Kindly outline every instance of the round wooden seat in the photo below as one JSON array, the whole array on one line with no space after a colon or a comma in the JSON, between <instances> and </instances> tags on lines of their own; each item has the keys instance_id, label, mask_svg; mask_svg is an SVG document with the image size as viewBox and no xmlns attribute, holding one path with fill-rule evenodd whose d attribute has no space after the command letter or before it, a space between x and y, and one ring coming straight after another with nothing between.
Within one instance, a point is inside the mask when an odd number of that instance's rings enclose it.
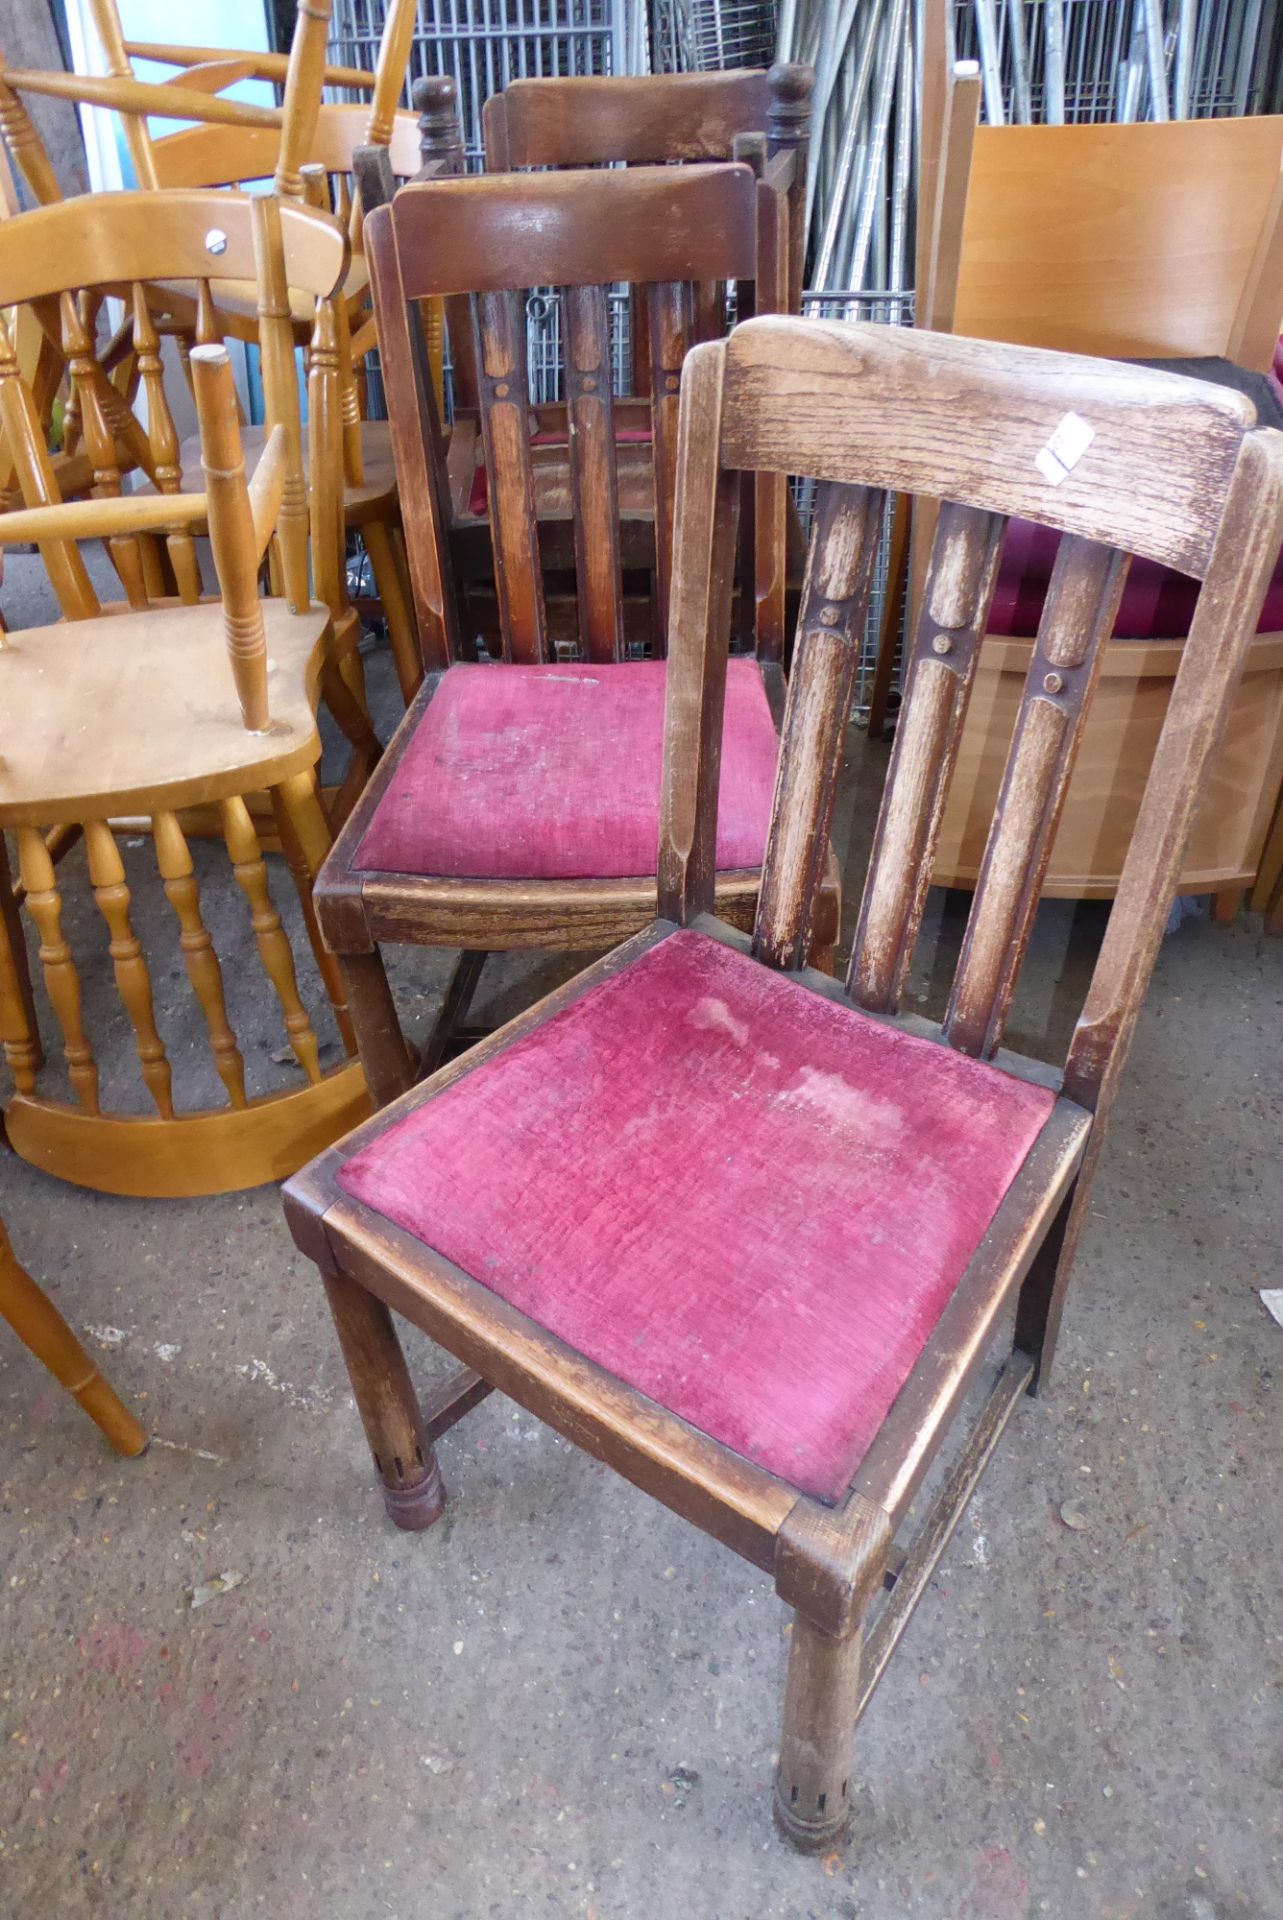
<instances>
[{"instance_id":1,"label":"round wooden seat","mask_svg":"<svg viewBox=\"0 0 1283 1920\"><path fill-rule=\"evenodd\" d=\"M44 827L196 805L270 785L315 765L321 750L313 709L332 622L323 607L294 616L282 602L263 603L273 718L266 734L249 733L241 722L227 649L223 606L218 603L176 609L161 619L151 612L125 614L14 632L0 654L0 707L6 715L3 759L0 763L0 825ZM177 650L183 653L183 673L172 671Z\"/></svg>"}]
</instances>

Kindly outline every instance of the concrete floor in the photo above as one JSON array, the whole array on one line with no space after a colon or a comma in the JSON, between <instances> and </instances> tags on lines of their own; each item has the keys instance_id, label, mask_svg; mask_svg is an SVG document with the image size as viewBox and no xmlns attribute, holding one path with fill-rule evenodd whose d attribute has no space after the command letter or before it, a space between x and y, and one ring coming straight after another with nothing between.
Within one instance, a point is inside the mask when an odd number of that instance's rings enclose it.
<instances>
[{"instance_id":1,"label":"concrete floor","mask_svg":"<svg viewBox=\"0 0 1283 1920\"><path fill-rule=\"evenodd\" d=\"M787 1626L769 1582L496 1397L443 1441L448 1518L426 1537L400 1536L385 1522L315 1275L293 1252L273 1190L167 1205L96 1198L0 1158L0 1199L16 1244L156 1435L144 1459L121 1464L16 1343L0 1338L0 1740L0 1915L105 1920L231 1920L254 1915L433 1920L568 1914L591 1920L901 1920L1079 1920L1266 1920L1283 1915L1283 1585L1276 1518L1283 1479L1283 1331L1263 1311L1256 1289L1282 1283L1283 951L1249 918L1224 931L1198 916L1166 940L1083 1248L1054 1395L1020 1410L860 1731L857 1817L851 1843L820 1861L792 1855L772 1835L769 1796ZM1062 1045L1104 919L1101 909L1045 908L1013 1033L1031 1051ZM838 830L853 906L885 751L854 735ZM913 999L938 1007L959 916L934 896ZM408 1006L429 1013L444 972L437 956L412 956L397 972ZM503 968L490 999L502 1011L554 978L555 963ZM196 1039L180 984L160 997L175 1060L194 1063ZM87 1012L124 1049L101 968L91 977ZM265 1005L248 1026L263 1064L279 1042ZM191 1590L227 1571L242 1583L193 1610ZM424 1384L444 1363L416 1337L410 1361Z\"/></svg>"}]
</instances>

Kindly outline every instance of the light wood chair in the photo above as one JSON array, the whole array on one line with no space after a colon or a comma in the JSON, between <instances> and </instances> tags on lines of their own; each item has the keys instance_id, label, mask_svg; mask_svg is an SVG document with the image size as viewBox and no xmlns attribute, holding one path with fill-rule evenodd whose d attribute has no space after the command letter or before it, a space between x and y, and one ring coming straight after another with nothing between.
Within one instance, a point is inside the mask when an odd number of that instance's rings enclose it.
<instances>
[{"instance_id":1,"label":"light wood chair","mask_svg":"<svg viewBox=\"0 0 1283 1920\"><path fill-rule=\"evenodd\" d=\"M357 1061L325 1070L271 887L249 798L265 794L290 867L309 941L345 1047L354 1050L340 979L321 943L311 903L312 883L331 841L315 775L321 748L314 714L321 691L359 739L363 721L343 678L339 421L332 293L341 283L348 250L343 232L327 217L268 198L220 194L214 229L194 196L149 193L104 195L86 224L73 203L38 211L0 228L0 271L21 300L61 245L87 283L139 286L200 277L213 233L219 262L244 278L277 251L291 283L323 286L311 359L311 547L317 602L308 595L305 529L301 599L259 599L257 572L272 539L281 542L285 582L294 574L304 482L296 467L298 438L279 423L247 488L227 349L204 343L190 353L206 467L206 490L195 496L171 485L134 495L60 504L29 396L0 335L0 413L32 507L0 516L0 543L37 542L67 624L12 633L0 653L0 826L17 834L23 907L38 931L45 992L62 1034L71 1101L47 1081L14 890L0 873L1 936L7 949L0 1029L16 1090L5 1115L9 1141L24 1158L77 1184L134 1195L209 1194L278 1178L368 1106ZM261 1094L254 1087L226 1013L220 966L204 919L188 837L213 821L226 845L235 884L245 896L259 959L278 1000L304 1086ZM113 829L150 829L158 873L227 1102L223 1107L185 1108L154 1013L148 966L131 919L131 891ZM83 838L93 899L110 935L116 986L132 1026L151 1119L108 1107L84 1013L78 972L65 931L55 853ZM115 543L118 568L135 582L135 605L114 613L101 608L76 543L92 537ZM183 594L153 603L146 568L132 548L159 535ZM202 602L190 544L207 527L221 586L221 604Z\"/></svg>"},{"instance_id":2,"label":"light wood chair","mask_svg":"<svg viewBox=\"0 0 1283 1920\"><path fill-rule=\"evenodd\" d=\"M897 329L764 317L692 352L684 376L658 922L333 1148L285 1186L294 1239L321 1271L389 1513L403 1527L429 1526L443 1509L435 1440L493 1386L770 1575L793 1616L775 1809L779 1828L801 1848L830 1846L850 1818L853 1731L1001 1433L1027 1392L1046 1383L1078 1234L1197 804L1283 533L1283 435L1256 428L1241 396L1168 374ZM1099 664L1132 551L1204 581L1109 926L1063 1068L1004 1050L1005 1023ZM820 494L759 904L751 937L714 918L717 794L730 613L727 566L742 471L814 475ZM943 1027L900 1012L1007 516L1029 515L1065 534ZM943 502L848 979L841 985L804 965L886 491ZM911 1542L894 1537L1012 1306L1015 1341ZM466 1369L420 1410L390 1310L430 1333ZM1068 414L1092 424L1092 445L1060 486L1045 479L1038 457Z\"/></svg>"},{"instance_id":3,"label":"light wood chair","mask_svg":"<svg viewBox=\"0 0 1283 1920\"><path fill-rule=\"evenodd\" d=\"M928 328L1061 350L1161 362L1251 389L1266 420L1280 411L1266 381L1283 318L1283 117L1103 125L976 127L980 80L967 76L948 89L934 238L918 322ZM1114 641L1103 653L1100 688L1051 860L1046 891L1066 898L1113 897L1184 644L1195 589L1148 562L1133 568ZM1283 579L1269 597L1188 850L1180 892L1217 895L1217 917L1231 917L1258 871L1283 772ZM1027 526L1011 531L938 847L936 879L942 886L975 887L1054 552L1054 536ZM885 626L869 719L872 735L883 732L895 635ZM913 568L919 588L930 517Z\"/></svg>"},{"instance_id":4,"label":"light wood chair","mask_svg":"<svg viewBox=\"0 0 1283 1920\"><path fill-rule=\"evenodd\" d=\"M454 1044L487 950L600 948L653 917L664 664L632 657L650 644L660 657L668 622L679 376L695 322L689 288L696 279L733 280L770 310L783 295L784 209L779 195L744 166L696 166L493 176L406 187L366 225L403 511L419 532L409 557L427 679L340 837L315 894L325 939L344 967L348 998L372 1094L380 1102L403 1090L412 1075L378 947L381 941L462 948L457 972L423 1056L431 1066ZM727 793L718 900L730 920L752 922L783 698L784 481L749 491L755 550L740 591L757 657L736 660L728 718ZM462 294L470 296L481 398L479 423L459 417L442 461L430 383L412 329L416 301L446 296L453 330ZM513 286L515 262L532 284L563 290L568 399L550 467L530 435L523 290ZM479 472L488 479L484 526L492 532L502 660L479 664L471 632L459 628L451 575L451 535L472 516ZM621 281L645 286L655 370L647 401L613 399L606 287ZM840 920L837 869L830 859L816 908L815 946L829 963ZM572 598L549 567L547 536L556 519L577 563ZM658 547L653 602L628 598L624 581Z\"/></svg>"},{"instance_id":5,"label":"light wood chair","mask_svg":"<svg viewBox=\"0 0 1283 1920\"><path fill-rule=\"evenodd\" d=\"M406 178L420 168L420 121L396 107L404 85L415 18L414 0L394 0L389 8L368 106L321 105L330 2L300 8L289 62L272 59L265 77L284 80L284 107L271 111L219 98L218 90L261 69L263 57L233 52L191 68L180 91L190 93L193 114L205 89L223 112L160 139L151 134L148 113L178 114L172 85L138 82L131 67L137 44L125 41L114 0L93 0L94 20L110 69L109 81L87 81L79 93L80 76L0 72L0 127L35 196L43 204L55 204L62 195L21 99L52 80L61 94L118 107L139 186L189 189L243 185L268 180L283 198L334 206L355 244L338 309L344 419L345 525L358 528L366 547L401 686L407 702L423 677L415 646L387 423L361 420L362 362L376 338L368 314L368 278L360 245L361 209L349 188L352 152L358 143L386 146L394 171ZM257 285L219 276L212 287L225 330L253 342L261 325ZM313 302L299 289L289 308L302 344L311 332ZM249 429L244 444L250 471L260 455L266 430ZM195 437L181 450L180 469L189 479L200 466ZM198 317L181 301L171 315L194 338ZM164 58L181 50L151 47L145 58ZM106 372L123 357L112 343Z\"/></svg>"},{"instance_id":6,"label":"light wood chair","mask_svg":"<svg viewBox=\"0 0 1283 1920\"><path fill-rule=\"evenodd\" d=\"M144 1452L149 1440L145 1429L101 1374L60 1313L16 1257L4 1223L0 1219L0 1314L20 1339L82 1407L118 1453L133 1458ZM5 951L0 946L0 966Z\"/></svg>"}]
</instances>

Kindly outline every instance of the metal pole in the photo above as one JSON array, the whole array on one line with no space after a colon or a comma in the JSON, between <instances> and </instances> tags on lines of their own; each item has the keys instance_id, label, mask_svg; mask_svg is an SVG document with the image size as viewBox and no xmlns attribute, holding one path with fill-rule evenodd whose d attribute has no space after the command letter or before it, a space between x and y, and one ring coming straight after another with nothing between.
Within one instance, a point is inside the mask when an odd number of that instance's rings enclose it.
<instances>
[{"instance_id":1,"label":"metal pole","mask_svg":"<svg viewBox=\"0 0 1283 1920\"><path fill-rule=\"evenodd\" d=\"M1152 119L1157 122L1166 122L1170 118L1167 87L1162 9L1161 0L1138 0L1143 20L1151 96Z\"/></svg>"},{"instance_id":2,"label":"metal pole","mask_svg":"<svg viewBox=\"0 0 1283 1920\"><path fill-rule=\"evenodd\" d=\"M846 198L850 190L861 120L869 89L878 37L877 28L881 10L881 0L875 0L868 10L865 35L860 52L841 148L833 177L828 187L827 213L815 268L814 284L818 290L829 286Z\"/></svg>"},{"instance_id":3,"label":"metal pole","mask_svg":"<svg viewBox=\"0 0 1283 1920\"><path fill-rule=\"evenodd\" d=\"M872 110L866 175L847 285L858 289L864 280L874 213L878 199L886 153L890 114L898 63L899 45L904 36L907 0L894 0L888 21L883 54L883 70Z\"/></svg>"},{"instance_id":4,"label":"metal pole","mask_svg":"<svg viewBox=\"0 0 1283 1920\"><path fill-rule=\"evenodd\" d=\"M1046 117L1048 124L1057 125L1065 123L1065 52L1063 0L1045 0L1046 66Z\"/></svg>"},{"instance_id":5,"label":"metal pole","mask_svg":"<svg viewBox=\"0 0 1283 1920\"><path fill-rule=\"evenodd\" d=\"M994 0L974 0L975 19L980 51L983 89L987 122L993 126L1003 126L1006 118L1002 90Z\"/></svg>"},{"instance_id":6,"label":"metal pole","mask_svg":"<svg viewBox=\"0 0 1283 1920\"><path fill-rule=\"evenodd\" d=\"M1023 0L1007 0L1007 16L1011 53L1013 92L1013 117L1019 124L1030 124L1033 118L1031 96L1028 53L1023 16Z\"/></svg>"},{"instance_id":7,"label":"metal pole","mask_svg":"<svg viewBox=\"0 0 1283 1920\"><path fill-rule=\"evenodd\" d=\"M1174 98L1174 111L1177 118L1184 119L1190 117L1192 60L1193 53L1196 0L1179 0L1179 12L1176 34L1176 52Z\"/></svg>"}]
</instances>

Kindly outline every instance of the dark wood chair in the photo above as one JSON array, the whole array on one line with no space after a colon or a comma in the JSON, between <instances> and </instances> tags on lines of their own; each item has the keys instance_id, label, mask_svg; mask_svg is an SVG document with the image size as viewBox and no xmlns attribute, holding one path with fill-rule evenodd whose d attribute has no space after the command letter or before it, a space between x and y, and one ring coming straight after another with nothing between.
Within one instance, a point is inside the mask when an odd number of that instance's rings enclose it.
<instances>
[{"instance_id":1,"label":"dark wood chair","mask_svg":"<svg viewBox=\"0 0 1283 1920\"><path fill-rule=\"evenodd\" d=\"M806 180L814 70L802 64L781 63L769 69L634 76L566 76L519 79L487 100L482 113L486 171L731 160L744 136L763 135L768 159L789 158L789 281L786 311L800 312L805 231Z\"/></svg>"},{"instance_id":2,"label":"dark wood chair","mask_svg":"<svg viewBox=\"0 0 1283 1920\"><path fill-rule=\"evenodd\" d=\"M605 947L653 919L665 671L662 659L628 660L643 645L662 655L669 599L679 378L694 322L689 284L698 277L730 280L771 308L782 280L784 209L777 192L740 165L476 177L407 187L365 223L403 515L417 533L409 548L415 607L428 677L334 849L315 896L325 939L344 965L362 1057L377 1100L408 1086L411 1067L398 1031L378 946L381 941L463 948L464 958L425 1057L435 1066L464 1012L487 949ZM741 566L741 606L756 637L756 658L736 659L729 693L718 905L735 924L752 924L783 703L785 480L774 474L750 492L754 556ZM481 400L479 422L457 419L445 459L413 316L419 299L446 295L453 338L469 294ZM537 446L529 429L524 292L512 286L514 262L531 283L563 290L568 393L559 448ZM478 663L473 634L460 630L451 578L453 536L482 474L488 497L473 519L491 535L503 662ZM653 392L643 402L613 399L606 287L620 280L644 284L652 322ZM651 599L628 601L623 586L638 561L630 536L641 518L658 552ZM557 516L573 551L575 592L554 594L545 536ZM827 867L813 936L822 959L838 938L837 868ZM730 581L735 554L717 556Z\"/></svg>"},{"instance_id":3,"label":"dark wood chair","mask_svg":"<svg viewBox=\"0 0 1283 1920\"><path fill-rule=\"evenodd\" d=\"M780 1828L801 1847L829 1845L849 1816L852 1732L999 1436L1026 1392L1046 1383L1076 1242L1192 819L1283 531L1283 436L1258 429L1243 397L1157 371L896 329L764 318L692 353L685 369L658 922L370 1122L285 1187L294 1238L321 1269L390 1514L402 1527L431 1525L444 1501L433 1441L492 1385L764 1570L794 1612L775 1807ZM1067 1059L1055 1068L1003 1049L1004 1026L1104 643L1133 551L1205 582L1117 897ZM713 915L719 758L729 615L726 568L742 471L814 475L821 484L760 900L751 938ZM940 1027L898 1010L928 890L933 850L1008 516L1033 517L1065 534L945 1019ZM943 502L846 986L804 965L886 491ZM895 1535L1014 1301L1014 1343L952 1467L903 1550ZM420 1411L388 1309L421 1326L470 1369ZM1087 423L1091 443L1068 473L1042 453L1068 416Z\"/></svg>"}]
</instances>

